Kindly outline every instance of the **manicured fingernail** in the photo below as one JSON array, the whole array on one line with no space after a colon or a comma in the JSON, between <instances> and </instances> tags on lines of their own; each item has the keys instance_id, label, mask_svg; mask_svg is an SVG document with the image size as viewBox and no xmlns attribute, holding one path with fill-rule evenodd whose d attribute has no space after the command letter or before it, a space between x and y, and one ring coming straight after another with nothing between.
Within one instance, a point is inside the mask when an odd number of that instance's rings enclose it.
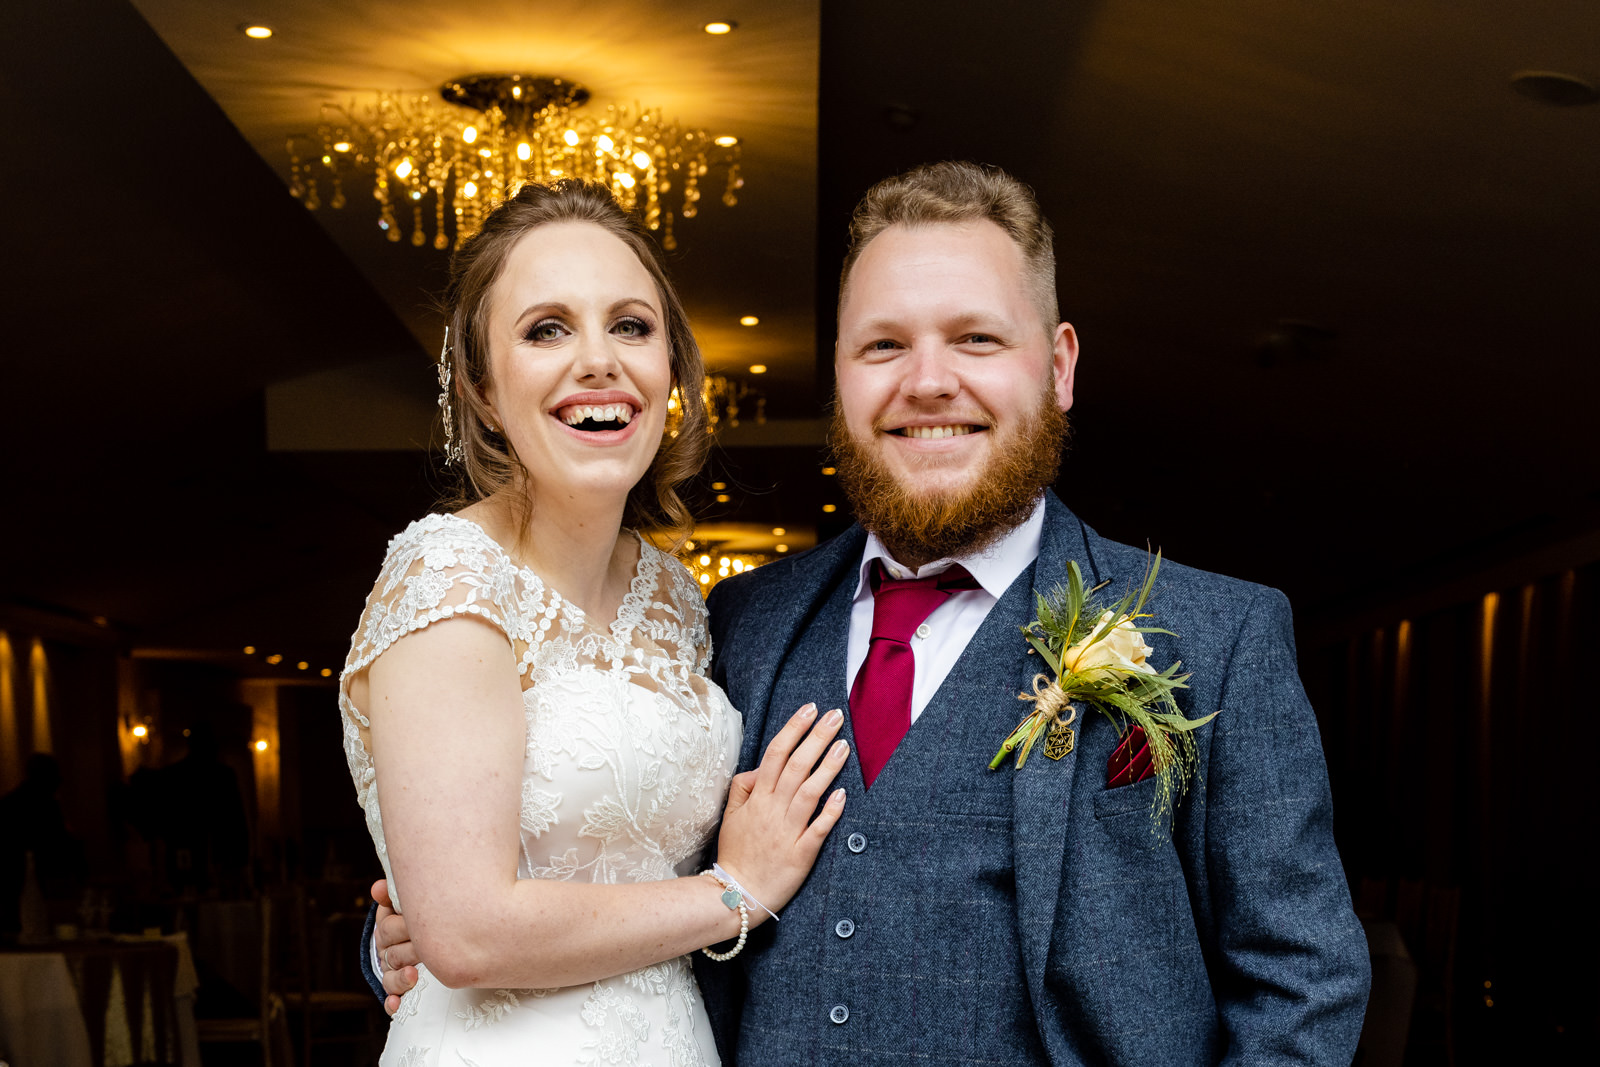
<instances>
[{"instance_id":1,"label":"manicured fingernail","mask_svg":"<svg viewBox=\"0 0 1600 1067\"><path fill-rule=\"evenodd\" d=\"M839 804L843 804L846 798L846 793L844 788L839 788L830 796L830 803Z\"/></svg>"},{"instance_id":2,"label":"manicured fingernail","mask_svg":"<svg viewBox=\"0 0 1600 1067\"><path fill-rule=\"evenodd\" d=\"M809 703L801 707L797 714L800 719L808 721L816 716L817 712L817 706L813 703Z\"/></svg>"},{"instance_id":3,"label":"manicured fingernail","mask_svg":"<svg viewBox=\"0 0 1600 1067\"><path fill-rule=\"evenodd\" d=\"M844 758L848 751L848 744L842 740L838 740L831 746L829 754L832 758L839 759Z\"/></svg>"},{"instance_id":4,"label":"manicured fingernail","mask_svg":"<svg viewBox=\"0 0 1600 1067\"><path fill-rule=\"evenodd\" d=\"M843 715L841 710L834 709L827 714L824 720L824 725L829 726L835 726L842 722Z\"/></svg>"}]
</instances>

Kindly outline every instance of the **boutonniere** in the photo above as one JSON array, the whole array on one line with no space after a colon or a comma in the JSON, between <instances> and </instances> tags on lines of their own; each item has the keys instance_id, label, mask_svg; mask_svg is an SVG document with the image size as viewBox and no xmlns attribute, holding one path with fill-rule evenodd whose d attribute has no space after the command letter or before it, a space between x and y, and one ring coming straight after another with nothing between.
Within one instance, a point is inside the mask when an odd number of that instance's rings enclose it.
<instances>
[{"instance_id":1,"label":"boutonniere","mask_svg":"<svg viewBox=\"0 0 1600 1067\"><path fill-rule=\"evenodd\" d=\"M1185 687L1190 674L1178 674L1179 662L1160 672L1147 660L1151 651L1143 635L1156 633L1172 635L1171 631L1136 624L1153 616L1143 611L1159 570L1161 555L1157 551L1140 587L1106 608L1094 596L1106 583L1087 590L1077 562L1068 562L1069 582L1047 596L1036 593L1037 618L1021 628L1026 640L1055 675L1035 674L1032 691L1017 696L1034 706L1004 742L989 766L997 770L1009 754L1016 752L1016 768L1022 768L1039 737L1046 735L1045 755L1058 759L1072 749L1076 703L1086 704L1110 718L1122 738L1135 726L1142 728L1149 746L1153 772L1159 779L1153 814L1158 819L1180 799L1196 763L1192 732L1215 717L1216 712L1194 720L1186 718L1175 702L1174 692Z\"/></svg>"}]
</instances>

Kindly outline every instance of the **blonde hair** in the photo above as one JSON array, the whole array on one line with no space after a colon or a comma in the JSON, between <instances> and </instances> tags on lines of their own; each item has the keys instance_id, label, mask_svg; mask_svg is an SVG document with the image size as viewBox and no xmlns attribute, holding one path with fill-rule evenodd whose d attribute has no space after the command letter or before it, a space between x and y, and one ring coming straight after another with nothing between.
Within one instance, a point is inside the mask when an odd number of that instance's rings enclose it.
<instances>
[{"instance_id":1,"label":"blonde hair","mask_svg":"<svg viewBox=\"0 0 1600 1067\"><path fill-rule=\"evenodd\" d=\"M1053 234L1030 188L996 167L960 161L927 164L878 183L865 194L852 215L849 246L841 274L839 308L843 306L852 270L869 242L893 225L920 226L941 223L957 224L977 220L992 221L1009 235L1022 253L1025 274L1033 301L1048 334L1061 322L1056 291Z\"/></svg>"},{"instance_id":2,"label":"blonde hair","mask_svg":"<svg viewBox=\"0 0 1600 1067\"><path fill-rule=\"evenodd\" d=\"M527 467L504 436L495 431L483 390L489 379L488 324L490 296L514 245L529 232L544 224L575 221L595 224L628 245L654 281L663 307L673 383L677 387L681 417L671 425L677 434L665 436L643 479L629 491L623 517L624 525L661 533L675 545L692 531L693 519L676 490L703 467L709 446L703 397L704 365L680 299L666 277L656 247L639 221L622 210L604 185L566 178L547 185L528 183L490 214L480 230L459 247L451 261L449 282L444 299L451 343L447 353L453 385L454 433L462 445L461 478L452 503L459 508L513 487L527 476Z\"/></svg>"}]
</instances>

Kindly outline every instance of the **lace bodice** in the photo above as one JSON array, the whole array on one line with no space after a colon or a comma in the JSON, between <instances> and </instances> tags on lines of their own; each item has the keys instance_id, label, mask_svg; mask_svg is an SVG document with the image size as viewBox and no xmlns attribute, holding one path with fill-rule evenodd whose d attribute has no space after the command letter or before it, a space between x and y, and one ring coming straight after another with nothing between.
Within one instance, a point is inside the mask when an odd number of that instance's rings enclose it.
<instances>
[{"instance_id":1,"label":"lace bodice","mask_svg":"<svg viewBox=\"0 0 1600 1067\"><path fill-rule=\"evenodd\" d=\"M603 626L515 561L479 526L455 515L429 515L394 538L353 639L339 689L347 761L367 824L397 904L404 893L389 865L365 715L350 698L350 682L397 641L421 628L467 614L500 629L510 644L521 676L526 732L520 813L518 878L576 879L600 882L663 880L692 867L719 818L738 750L741 721L719 688L702 677L710 654L704 603L691 577L679 564L644 541L632 584L615 619ZM519 1032L509 1019L537 1019L542 1043L556 1031L570 1031L574 1062L714 1063L715 1055L686 963L675 960L574 991L445 991L427 973L396 1015L390 1052L401 1030L428 1030L407 1035L401 1049L434 1050L404 1063L434 1063L436 1050L449 1047L489 1067L478 1031ZM583 994L571 1013L553 1012L552 995ZM636 1058L653 1047L669 1054L658 1060ZM468 998L447 1011L438 1005L466 994ZM520 1011L537 1001L539 1012Z\"/></svg>"}]
</instances>

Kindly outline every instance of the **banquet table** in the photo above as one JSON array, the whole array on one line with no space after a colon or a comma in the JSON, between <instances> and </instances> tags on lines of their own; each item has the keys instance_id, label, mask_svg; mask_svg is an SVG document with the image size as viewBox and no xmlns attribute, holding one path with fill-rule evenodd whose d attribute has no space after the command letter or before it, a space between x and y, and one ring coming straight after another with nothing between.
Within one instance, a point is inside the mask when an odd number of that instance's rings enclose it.
<instances>
[{"instance_id":1,"label":"banquet table","mask_svg":"<svg viewBox=\"0 0 1600 1067\"><path fill-rule=\"evenodd\" d=\"M68 941L0 950L0 1057L20 1067L133 1067L144 1063L200 1067L193 1017L193 999L198 982L185 934L166 937Z\"/></svg>"}]
</instances>

